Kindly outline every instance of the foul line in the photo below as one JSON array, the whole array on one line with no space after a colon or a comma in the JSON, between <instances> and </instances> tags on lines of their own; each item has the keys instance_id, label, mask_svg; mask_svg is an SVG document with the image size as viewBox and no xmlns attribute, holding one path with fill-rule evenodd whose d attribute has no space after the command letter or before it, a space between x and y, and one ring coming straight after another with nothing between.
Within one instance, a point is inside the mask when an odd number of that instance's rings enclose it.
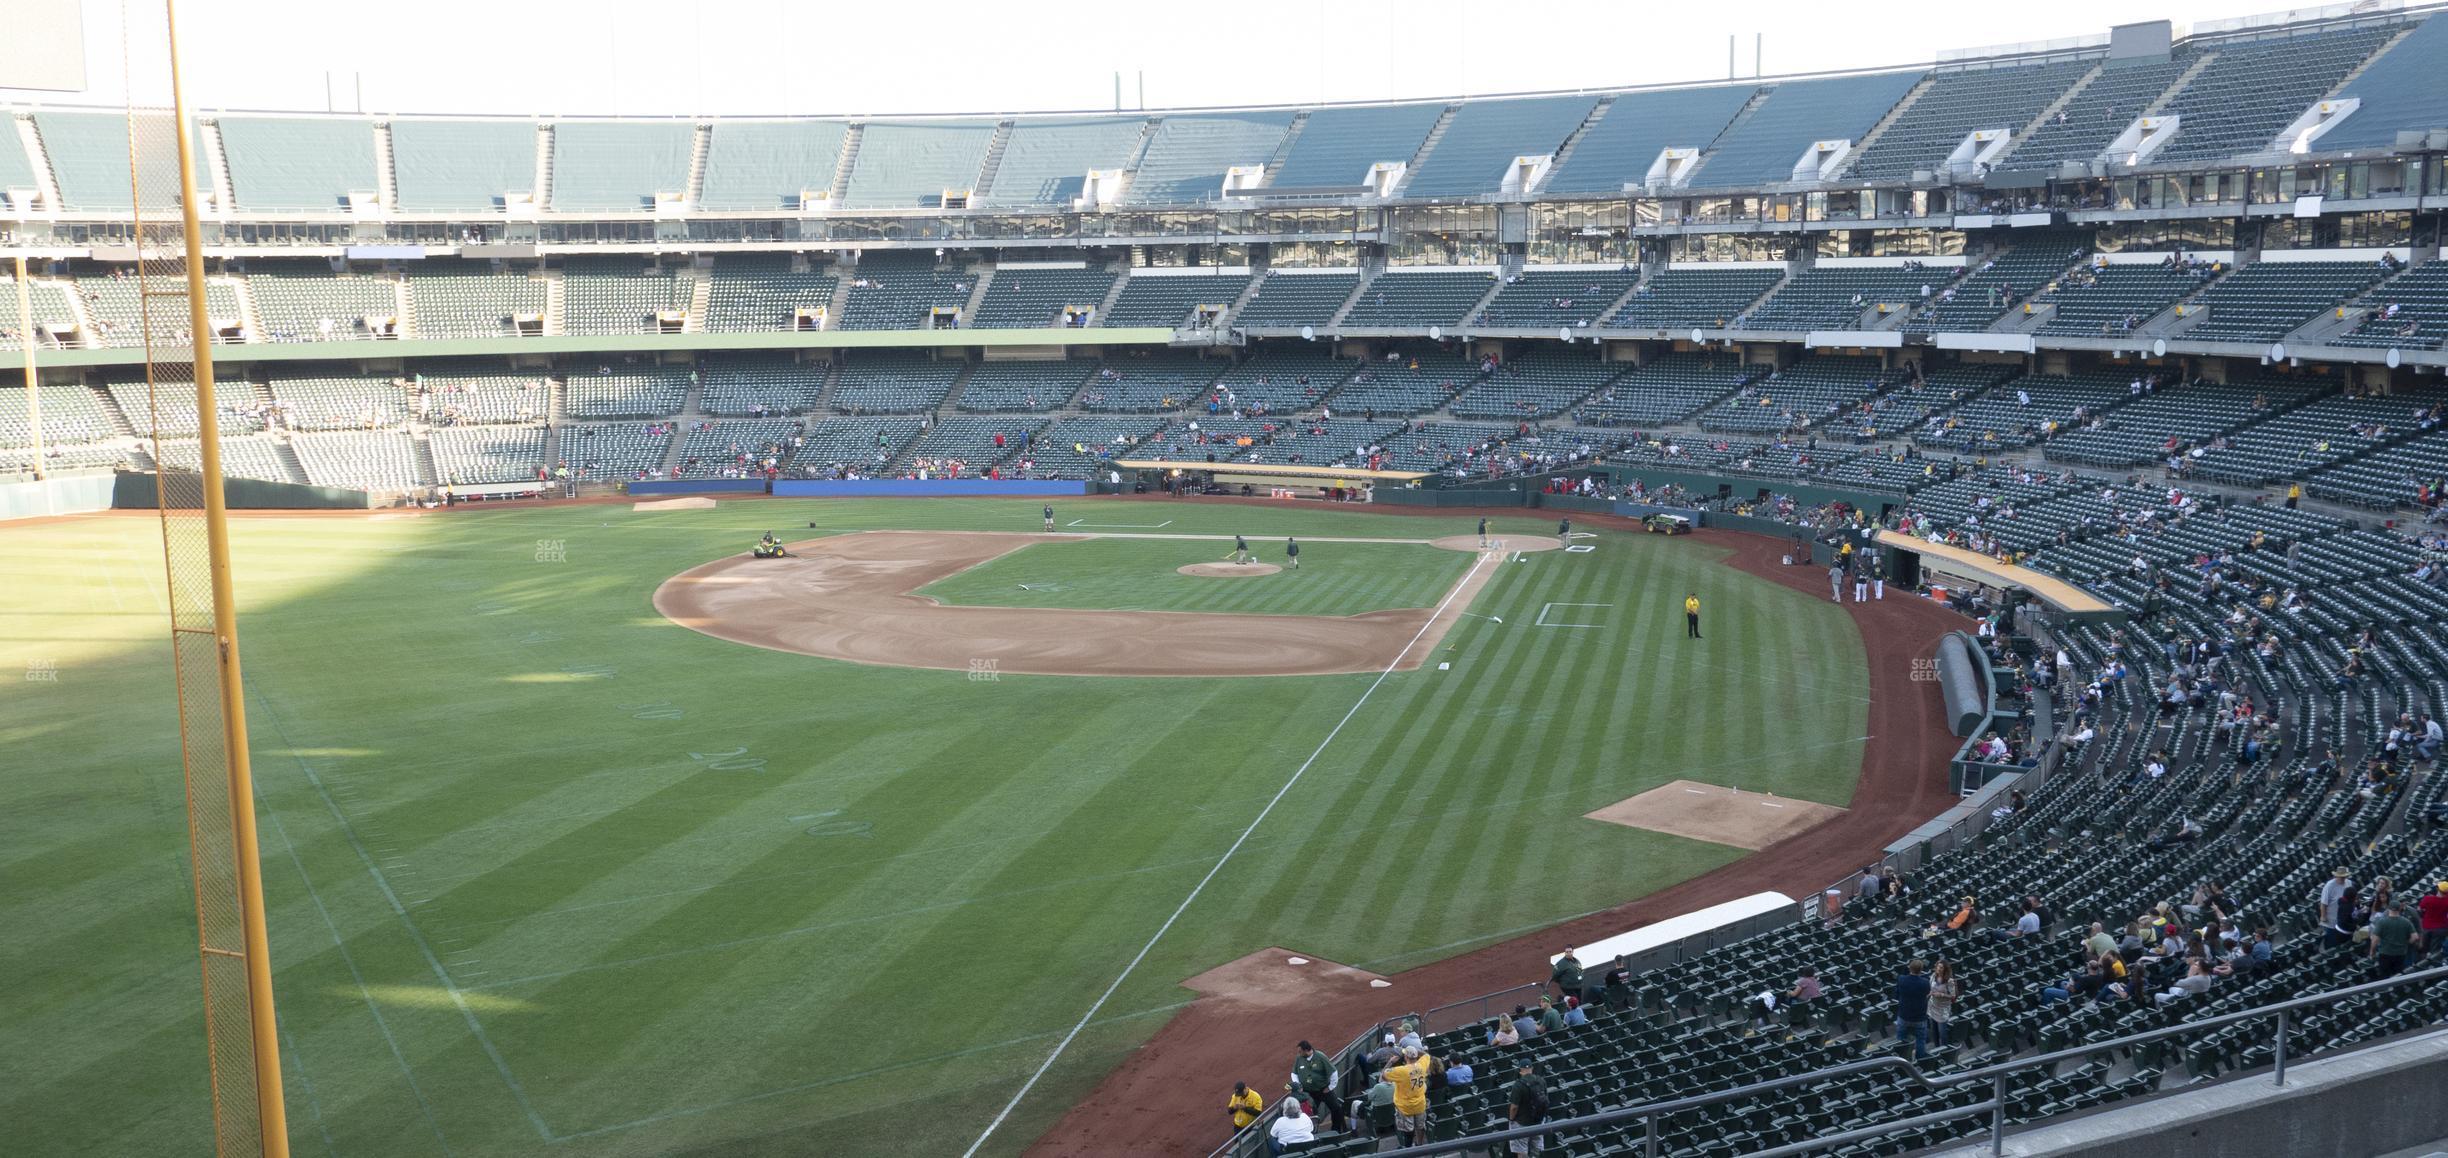
<instances>
[{"instance_id":1,"label":"foul line","mask_svg":"<svg viewBox=\"0 0 2448 1158\"><path fill-rule=\"evenodd\" d=\"M1284 784L1071 1029L961 1156L972 1158L1003 1123L1191 905L1322 754L1444 612L1445 608L1463 591L1490 555L1476 555L1470 568L1429 617Z\"/></svg>"}]
</instances>

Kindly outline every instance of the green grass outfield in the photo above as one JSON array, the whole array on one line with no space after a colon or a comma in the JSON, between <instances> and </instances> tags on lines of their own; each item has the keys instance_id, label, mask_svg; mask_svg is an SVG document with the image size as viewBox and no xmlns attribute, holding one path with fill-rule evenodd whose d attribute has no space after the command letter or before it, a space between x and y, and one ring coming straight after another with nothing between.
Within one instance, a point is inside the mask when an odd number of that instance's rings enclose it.
<instances>
[{"instance_id":1,"label":"green grass outfield","mask_svg":"<svg viewBox=\"0 0 2448 1158\"><path fill-rule=\"evenodd\" d=\"M1347 616L1380 609L1434 607L1470 567L1472 555L1418 544L1317 542L1303 544L1302 566L1269 576L1196 577L1179 574L1181 565L1220 562L1232 546L1231 541L1116 538L1034 544L924 587L917 593L950 604L1077 609L1119 609L1254 614ZM1285 565L1281 538L1251 543L1259 562ZM1398 537L1399 527L1379 527L1385 537Z\"/></svg>"},{"instance_id":2,"label":"green grass outfield","mask_svg":"<svg viewBox=\"0 0 2448 1158\"><path fill-rule=\"evenodd\" d=\"M1839 608L1716 566L1714 549L1690 540L1602 532L1594 552L1505 563L1464 620L1423 670L1378 677L1077 679L862 667L729 644L661 621L648 598L666 576L777 534L893 527L1036 531L1037 501L750 502L643 516L613 505L528 508L397 519L236 519L233 534L293 1144L300 1155L944 1154L966 1146L1305 760L1316 761L999 1132L989 1151L1017 1152L1191 996L1178 980L1271 943L1384 972L1399 970L1630 898L1733 860L1738 850L1582 820L1579 814L1680 776L1844 804L1857 771L1866 714L1859 639ZM210 1148L195 941L155 524L90 517L0 530L0 969L0 1110L10 1153L190 1156ZM1180 533L1425 538L1472 526L1341 509L1058 504ZM1032 548L995 569L1040 567L1069 593L1172 558L1173 546ZM1302 575L1247 581L1280 593L1357 582L1358 552L1318 543ZM1415 605L1468 557L1417 561L1386 596ZM1708 603L1707 640L1684 641L1679 600L1694 587ZM1543 535L1547 520L1520 518L1504 534Z\"/></svg>"}]
</instances>

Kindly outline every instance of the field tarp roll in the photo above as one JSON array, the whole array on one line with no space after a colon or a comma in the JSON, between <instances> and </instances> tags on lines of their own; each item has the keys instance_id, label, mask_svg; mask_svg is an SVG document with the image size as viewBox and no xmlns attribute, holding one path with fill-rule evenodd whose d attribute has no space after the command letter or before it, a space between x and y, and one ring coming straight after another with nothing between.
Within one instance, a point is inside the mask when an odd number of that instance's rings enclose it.
<instances>
[{"instance_id":1,"label":"field tarp roll","mask_svg":"<svg viewBox=\"0 0 2448 1158\"><path fill-rule=\"evenodd\" d=\"M1077 480L1011 480L965 479L927 480L892 479L888 480L776 480L771 493L778 497L941 497L956 496L1047 497L1080 496L1088 493L1088 483Z\"/></svg>"},{"instance_id":2,"label":"field tarp roll","mask_svg":"<svg viewBox=\"0 0 2448 1158\"><path fill-rule=\"evenodd\" d=\"M627 491L633 497L646 497L725 493L730 494L764 494L768 485L764 479L709 478L690 480L641 480L627 483Z\"/></svg>"},{"instance_id":3,"label":"field tarp roll","mask_svg":"<svg viewBox=\"0 0 2448 1158\"><path fill-rule=\"evenodd\" d=\"M1935 671L1946 706L1946 718L1953 733L1959 737L1972 735L1989 713L1989 699L1984 683L1985 666L1967 638L1960 633L1950 633L1939 641L1936 653Z\"/></svg>"}]
</instances>

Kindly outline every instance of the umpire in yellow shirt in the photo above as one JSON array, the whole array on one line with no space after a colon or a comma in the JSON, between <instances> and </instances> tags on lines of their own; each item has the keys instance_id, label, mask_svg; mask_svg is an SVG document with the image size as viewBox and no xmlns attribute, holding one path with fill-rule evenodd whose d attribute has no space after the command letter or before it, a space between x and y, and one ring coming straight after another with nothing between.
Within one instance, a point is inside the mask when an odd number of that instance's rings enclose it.
<instances>
[{"instance_id":1,"label":"umpire in yellow shirt","mask_svg":"<svg viewBox=\"0 0 2448 1158\"><path fill-rule=\"evenodd\" d=\"M1687 621L1687 638L1702 639L1700 628L1700 601L1695 591L1688 594L1683 603Z\"/></svg>"}]
</instances>

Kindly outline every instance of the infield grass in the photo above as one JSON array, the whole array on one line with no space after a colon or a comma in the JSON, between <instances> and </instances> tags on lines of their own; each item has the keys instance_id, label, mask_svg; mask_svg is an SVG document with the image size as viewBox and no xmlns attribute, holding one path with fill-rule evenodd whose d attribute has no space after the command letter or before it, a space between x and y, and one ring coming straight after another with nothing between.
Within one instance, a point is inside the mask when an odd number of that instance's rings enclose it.
<instances>
[{"instance_id":1,"label":"infield grass","mask_svg":"<svg viewBox=\"0 0 2448 1158\"><path fill-rule=\"evenodd\" d=\"M1471 554L1416 544L1327 542L1304 543L1301 567L1263 576L1202 577L1179 574L1184 565L1221 562L1231 540L1115 538L1033 544L922 588L918 594L949 604L1076 609L1117 609L1252 614L1347 616L1376 610L1435 606L1470 567ZM1251 545L1260 562L1287 565L1281 538Z\"/></svg>"},{"instance_id":2,"label":"infield grass","mask_svg":"<svg viewBox=\"0 0 2448 1158\"><path fill-rule=\"evenodd\" d=\"M1582 819L1582 813L1681 776L1843 805L1858 771L1865 711L1859 638L1838 607L1737 574L1695 541L1601 532L1592 553L1505 563L1464 620L1422 670L1390 675L1326 748L1319 745L1378 677L1070 679L865 667L735 645L668 624L648 603L659 582L773 528L1037 530L1036 501L759 502L645 516L607 505L468 511L421 519L234 519L244 658L294 1149L300 1155L950 1154L965 1147L1305 760L1310 769L993 1140L990 1153L1016 1153L1191 996L1178 981L1271 943L1387 973L1607 906L1727 863L1741 851ZM155 523L100 516L0 529L0 964L0 1112L11 1153L188 1156L210 1150L194 922ZM1188 533L1426 538L1471 525L1341 510L1071 502L1059 508ZM1468 556L1403 558L1385 597L1420 605ZM1347 547L1319 544L1317 572L1254 582L1286 592L1337 584ZM1685 590L1707 602L1707 641L1682 639ZM1521 517L1498 529L1540 535L1547 521Z\"/></svg>"}]
</instances>

